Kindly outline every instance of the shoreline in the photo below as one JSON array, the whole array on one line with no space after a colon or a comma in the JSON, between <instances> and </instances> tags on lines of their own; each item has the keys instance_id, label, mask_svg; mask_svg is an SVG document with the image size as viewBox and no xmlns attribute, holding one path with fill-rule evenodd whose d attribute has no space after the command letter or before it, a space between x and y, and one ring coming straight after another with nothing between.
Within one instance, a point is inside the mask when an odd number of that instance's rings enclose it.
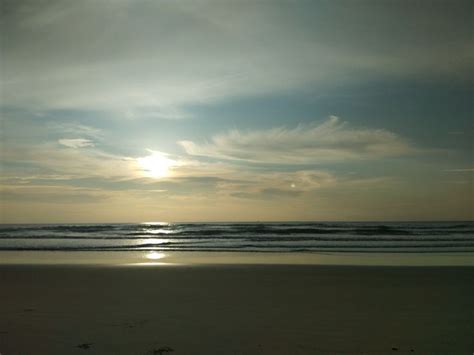
<instances>
[{"instance_id":1,"label":"shoreline","mask_svg":"<svg viewBox=\"0 0 474 355\"><path fill-rule=\"evenodd\" d=\"M320 265L373 266L417 266L421 267L436 266L446 267L451 266L474 266L474 252L441 253L361 253L345 252L341 253L319 252L228 252L216 251L210 252L174 251L170 252L162 251L117 251L111 252L91 251L0 251L0 265L87 265L132 266L142 265L146 266L185 265Z\"/></svg>"}]
</instances>

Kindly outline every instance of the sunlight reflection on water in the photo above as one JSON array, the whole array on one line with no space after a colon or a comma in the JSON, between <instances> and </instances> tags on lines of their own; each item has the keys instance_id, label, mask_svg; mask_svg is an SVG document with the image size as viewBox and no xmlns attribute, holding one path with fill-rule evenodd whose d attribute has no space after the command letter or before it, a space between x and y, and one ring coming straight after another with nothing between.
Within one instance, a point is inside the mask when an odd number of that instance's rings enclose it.
<instances>
[{"instance_id":1,"label":"sunlight reflection on water","mask_svg":"<svg viewBox=\"0 0 474 355\"><path fill-rule=\"evenodd\" d=\"M171 234L176 233L175 231L167 229L144 229L143 231L144 233L153 234Z\"/></svg>"},{"instance_id":2,"label":"sunlight reflection on water","mask_svg":"<svg viewBox=\"0 0 474 355\"><path fill-rule=\"evenodd\" d=\"M167 226L171 224L167 222L143 222L140 224L144 225L155 226Z\"/></svg>"},{"instance_id":3,"label":"sunlight reflection on water","mask_svg":"<svg viewBox=\"0 0 474 355\"><path fill-rule=\"evenodd\" d=\"M140 240L141 243L158 244L164 244L170 242L170 240L168 239L149 238L148 238L145 238Z\"/></svg>"}]
</instances>

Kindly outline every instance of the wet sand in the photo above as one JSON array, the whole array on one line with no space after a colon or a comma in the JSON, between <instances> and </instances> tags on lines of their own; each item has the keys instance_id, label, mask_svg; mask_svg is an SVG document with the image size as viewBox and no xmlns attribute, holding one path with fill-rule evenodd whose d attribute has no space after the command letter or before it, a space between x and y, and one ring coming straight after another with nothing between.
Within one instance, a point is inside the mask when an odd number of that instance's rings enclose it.
<instances>
[{"instance_id":1,"label":"wet sand","mask_svg":"<svg viewBox=\"0 0 474 355\"><path fill-rule=\"evenodd\" d=\"M32 354L319 354L472 354L474 348L474 267L388 267L301 265L242 265L173 265L129 266L41 265L0 265L0 354L5 355Z\"/></svg>"}]
</instances>

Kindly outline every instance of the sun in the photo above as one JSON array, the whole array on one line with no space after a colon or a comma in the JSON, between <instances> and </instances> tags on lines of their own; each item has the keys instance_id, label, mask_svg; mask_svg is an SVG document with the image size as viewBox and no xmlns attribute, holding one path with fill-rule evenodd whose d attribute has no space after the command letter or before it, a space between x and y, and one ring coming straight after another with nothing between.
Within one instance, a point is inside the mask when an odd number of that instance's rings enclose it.
<instances>
[{"instance_id":1,"label":"sun","mask_svg":"<svg viewBox=\"0 0 474 355\"><path fill-rule=\"evenodd\" d=\"M143 174L148 177L157 178L161 178L166 177L170 175L170 170L176 163L175 161L166 157L165 154L158 152L152 152L152 154L148 156L137 159L138 164Z\"/></svg>"}]
</instances>

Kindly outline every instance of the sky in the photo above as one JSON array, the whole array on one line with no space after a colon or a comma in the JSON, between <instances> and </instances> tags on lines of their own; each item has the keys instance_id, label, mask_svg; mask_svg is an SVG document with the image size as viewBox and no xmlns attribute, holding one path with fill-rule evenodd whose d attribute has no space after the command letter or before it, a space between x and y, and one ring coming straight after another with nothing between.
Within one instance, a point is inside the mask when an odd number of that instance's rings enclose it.
<instances>
[{"instance_id":1,"label":"sky","mask_svg":"<svg viewBox=\"0 0 474 355\"><path fill-rule=\"evenodd\" d=\"M474 216L473 178L474 174L473 67L473 1L319 0L315 1L87 0L0 0L0 223L66 223L168 221L359 221L472 220Z\"/></svg>"}]
</instances>

